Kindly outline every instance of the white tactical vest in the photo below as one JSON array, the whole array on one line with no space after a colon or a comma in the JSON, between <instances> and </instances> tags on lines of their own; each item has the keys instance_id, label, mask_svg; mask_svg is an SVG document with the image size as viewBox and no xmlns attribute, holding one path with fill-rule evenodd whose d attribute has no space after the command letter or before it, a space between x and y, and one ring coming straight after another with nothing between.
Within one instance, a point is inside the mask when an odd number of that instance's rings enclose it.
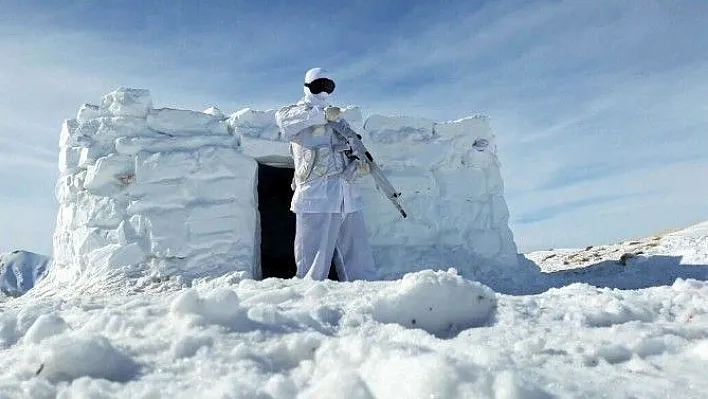
<instances>
[{"instance_id":1,"label":"white tactical vest","mask_svg":"<svg viewBox=\"0 0 708 399\"><path fill-rule=\"evenodd\" d=\"M296 184L303 184L317 179L340 174L345 171L351 161L344 155L343 151L349 148L342 137L334 133L331 127L318 125L307 128L302 134L313 136L324 136L330 138L329 143L324 143L316 146L308 147L292 142L290 144L290 151L294 160L295 170L293 182L293 189Z\"/></svg>"}]
</instances>

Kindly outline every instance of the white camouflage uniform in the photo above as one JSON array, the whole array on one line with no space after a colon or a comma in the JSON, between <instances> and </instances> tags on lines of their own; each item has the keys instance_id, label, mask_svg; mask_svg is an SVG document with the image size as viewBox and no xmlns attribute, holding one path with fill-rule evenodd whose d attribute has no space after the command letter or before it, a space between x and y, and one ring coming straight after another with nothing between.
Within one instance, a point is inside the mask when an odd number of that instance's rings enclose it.
<instances>
[{"instance_id":1,"label":"white camouflage uniform","mask_svg":"<svg viewBox=\"0 0 708 399\"><path fill-rule=\"evenodd\" d=\"M276 113L276 121L282 133L291 142L291 150L295 164L294 193L290 210L296 214L296 234L294 248L297 270L296 277L323 280L327 277L333 260L341 281L362 280L375 280L377 276L363 218L363 200L360 192L342 173L350 162L341 151L346 142L327 125L324 111L328 96L326 92L314 94L305 86L305 96L296 104L284 107ZM309 83L316 79L326 77L325 72L318 67L307 72L304 83Z\"/></svg>"}]
</instances>

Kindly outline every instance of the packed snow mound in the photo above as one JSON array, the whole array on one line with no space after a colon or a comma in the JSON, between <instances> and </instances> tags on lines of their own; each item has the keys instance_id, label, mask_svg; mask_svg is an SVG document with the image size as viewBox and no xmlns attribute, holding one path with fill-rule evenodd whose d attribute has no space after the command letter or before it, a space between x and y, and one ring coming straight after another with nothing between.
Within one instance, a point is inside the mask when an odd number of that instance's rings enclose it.
<instances>
[{"instance_id":1,"label":"packed snow mound","mask_svg":"<svg viewBox=\"0 0 708 399\"><path fill-rule=\"evenodd\" d=\"M447 272L429 270L414 274L407 274L393 286L381 291L377 298L373 303L373 313L376 320L386 323L396 323L408 328L419 328L440 337L449 337L464 329L484 325L492 315L496 302L495 292L481 284L464 279L456 274L454 270Z\"/></svg>"},{"instance_id":2,"label":"packed snow mound","mask_svg":"<svg viewBox=\"0 0 708 399\"><path fill-rule=\"evenodd\" d=\"M46 256L26 251L14 251L10 253L0 254L0 292L9 296L18 296L25 293L44 277L47 272L50 259Z\"/></svg>"},{"instance_id":3,"label":"packed snow mound","mask_svg":"<svg viewBox=\"0 0 708 399\"><path fill-rule=\"evenodd\" d=\"M219 289L202 297L194 290L188 290L183 293L172 303L171 312L177 316L181 316L192 317L194 322L207 325L212 324L237 329L249 326L251 323L247 316L246 311L240 306L238 296L233 290L225 289Z\"/></svg>"},{"instance_id":4,"label":"packed snow mound","mask_svg":"<svg viewBox=\"0 0 708 399\"><path fill-rule=\"evenodd\" d=\"M148 89L121 88L104 96L101 105L81 105L76 118L65 120L60 134L59 172L56 194L59 204L54 240L54 259L56 266L51 278L60 282L75 281L86 273L106 274L119 271L128 275L180 275L188 279L217 276L239 271L253 278L260 278L260 243L261 219L258 207L258 164L292 167L288 144L283 140L274 119L275 110L262 111L246 108L227 116L213 106L203 112L154 107ZM412 270L455 268L464 276L476 278L494 274L497 267L517 264L517 252L509 226L497 151L488 118L479 116L441 123L419 118L372 115L364 119L358 107L344 107L343 115L362 136L389 179L403 195L402 200L409 217L403 220L368 176L359 181L367 204L365 216L381 278L397 278Z\"/></svg>"},{"instance_id":5,"label":"packed snow mound","mask_svg":"<svg viewBox=\"0 0 708 399\"><path fill-rule=\"evenodd\" d=\"M41 349L43 353L43 362L38 370L37 375L52 382L71 381L83 377L121 382L129 381L139 373L139 365L128 356L117 349L103 336L69 332L47 340Z\"/></svg>"}]
</instances>

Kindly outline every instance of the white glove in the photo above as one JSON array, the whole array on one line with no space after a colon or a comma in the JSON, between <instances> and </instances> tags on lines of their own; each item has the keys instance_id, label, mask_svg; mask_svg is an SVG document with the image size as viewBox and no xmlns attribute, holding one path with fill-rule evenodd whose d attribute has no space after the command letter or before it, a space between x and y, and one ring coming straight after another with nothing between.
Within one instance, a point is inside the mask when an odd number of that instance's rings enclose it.
<instances>
[{"instance_id":1,"label":"white glove","mask_svg":"<svg viewBox=\"0 0 708 399\"><path fill-rule=\"evenodd\" d=\"M362 177L367 175L372 172L368 162L357 159L356 164L357 162L356 169L356 177Z\"/></svg>"},{"instance_id":2,"label":"white glove","mask_svg":"<svg viewBox=\"0 0 708 399\"><path fill-rule=\"evenodd\" d=\"M338 107L334 106L330 106L326 108L325 109L325 116L326 120L330 122L334 122L338 120L341 114L341 109Z\"/></svg>"},{"instance_id":3,"label":"white glove","mask_svg":"<svg viewBox=\"0 0 708 399\"><path fill-rule=\"evenodd\" d=\"M345 179L350 182L353 182L359 178L366 175L370 173L370 168L368 163L357 159L353 159L350 164L345 171L344 176Z\"/></svg>"},{"instance_id":4,"label":"white glove","mask_svg":"<svg viewBox=\"0 0 708 399\"><path fill-rule=\"evenodd\" d=\"M368 163L364 161L358 160L358 164L357 171L359 176L363 176L369 174L370 172L370 167Z\"/></svg>"}]
</instances>

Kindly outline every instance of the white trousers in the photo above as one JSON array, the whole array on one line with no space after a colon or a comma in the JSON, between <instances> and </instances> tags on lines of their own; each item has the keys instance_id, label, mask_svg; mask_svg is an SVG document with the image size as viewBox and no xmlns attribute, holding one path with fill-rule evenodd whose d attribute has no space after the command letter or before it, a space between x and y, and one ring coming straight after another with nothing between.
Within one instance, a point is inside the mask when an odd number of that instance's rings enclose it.
<instances>
[{"instance_id":1,"label":"white trousers","mask_svg":"<svg viewBox=\"0 0 708 399\"><path fill-rule=\"evenodd\" d=\"M340 281L367 280L377 280L377 275L371 248L369 244L362 211L357 211L352 213L296 213L296 233L294 245L295 260L297 268L296 276L302 278L310 278L316 280L323 280L327 278L333 260L335 265Z\"/></svg>"}]
</instances>

